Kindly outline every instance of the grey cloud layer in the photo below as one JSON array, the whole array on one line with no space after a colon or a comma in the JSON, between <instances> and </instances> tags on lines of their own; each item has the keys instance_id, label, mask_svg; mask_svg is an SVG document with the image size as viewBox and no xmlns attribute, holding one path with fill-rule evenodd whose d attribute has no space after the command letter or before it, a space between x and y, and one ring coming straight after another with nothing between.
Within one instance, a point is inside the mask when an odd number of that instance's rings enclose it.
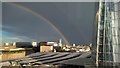
<instances>
[{"instance_id":1,"label":"grey cloud layer","mask_svg":"<svg viewBox=\"0 0 120 68\"><path fill-rule=\"evenodd\" d=\"M91 39L93 39L95 35L93 37L93 32L95 32L94 30L95 26L94 25L95 21L96 7L96 3L89 2L83 3L85 2L79 2L77 3L15 3L26 7L38 13L50 21L61 31L71 44L72 43L88 44L94 41ZM3 30L10 32L12 32L20 35L24 35L28 37L36 39L41 41L42 39L46 40L59 39L60 37L60 35L49 25L43 20L38 18L30 13L27 12L14 6L10 5L6 4L8 3L3 3L3 24L4 26L8 26L13 27L11 29L5 29L3 26Z\"/></svg>"}]
</instances>

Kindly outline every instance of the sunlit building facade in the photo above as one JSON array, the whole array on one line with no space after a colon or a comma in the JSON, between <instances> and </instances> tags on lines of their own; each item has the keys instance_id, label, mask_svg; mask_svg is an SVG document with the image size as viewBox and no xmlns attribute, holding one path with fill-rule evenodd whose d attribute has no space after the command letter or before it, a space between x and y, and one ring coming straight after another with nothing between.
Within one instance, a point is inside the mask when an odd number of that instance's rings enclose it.
<instances>
[{"instance_id":1,"label":"sunlit building facade","mask_svg":"<svg viewBox=\"0 0 120 68\"><path fill-rule=\"evenodd\" d=\"M101 1L103 0L100 0L99 5L99 9L97 13L98 28L97 33L97 46L96 61L96 65L99 66L119 66L120 60L120 3L118 2L102 2L106 0Z\"/></svg>"}]
</instances>

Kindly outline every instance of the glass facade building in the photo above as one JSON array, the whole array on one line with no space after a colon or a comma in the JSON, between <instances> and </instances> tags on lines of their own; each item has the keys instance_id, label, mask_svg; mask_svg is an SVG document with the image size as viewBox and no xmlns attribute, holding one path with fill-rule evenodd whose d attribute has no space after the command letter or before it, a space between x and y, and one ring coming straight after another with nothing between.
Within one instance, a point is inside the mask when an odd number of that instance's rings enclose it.
<instances>
[{"instance_id":1,"label":"glass facade building","mask_svg":"<svg viewBox=\"0 0 120 68\"><path fill-rule=\"evenodd\" d=\"M104 1L100 0L99 5L99 9L97 13L97 17L98 17L97 19L98 23L97 30L98 28L97 33L97 46L96 61L96 65L99 66L120 66L120 3L118 2L105 2L105 0Z\"/></svg>"}]
</instances>

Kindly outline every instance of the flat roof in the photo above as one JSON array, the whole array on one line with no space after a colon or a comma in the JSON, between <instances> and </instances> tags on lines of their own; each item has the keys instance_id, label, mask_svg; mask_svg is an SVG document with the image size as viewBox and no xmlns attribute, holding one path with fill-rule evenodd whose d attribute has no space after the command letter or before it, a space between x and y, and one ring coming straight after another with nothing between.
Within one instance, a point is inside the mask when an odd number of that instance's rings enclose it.
<instances>
[{"instance_id":1,"label":"flat roof","mask_svg":"<svg viewBox=\"0 0 120 68\"><path fill-rule=\"evenodd\" d=\"M40 53L34 53L30 55L27 56L27 58L32 58L30 59L24 59L21 61L19 62L21 63L25 64L23 63L28 63L35 64L33 63L46 64L61 65L79 65L92 64L92 61L94 61L90 58L86 58L89 57L91 54L91 52L81 53L73 52L75 53L65 52L46 52L42 53L38 52Z\"/></svg>"},{"instance_id":2,"label":"flat roof","mask_svg":"<svg viewBox=\"0 0 120 68\"><path fill-rule=\"evenodd\" d=\"M14 51L25 50L24 48L17 48L14 46L0 46L0 51L4 51L2 52L7 51Z\"/></svg>"},{"instance_id":3,"label":"flat roof","mask_svg":"<svg viewBox=\"0 0 120 68\"><path fill-rule=\"evenodd\" d=\"M0 49L0 51L4 52L5 50L5 52L8 51L24 51L26 49L22 48L15 48L11 49Z\"/></svg>"}]
</instances>

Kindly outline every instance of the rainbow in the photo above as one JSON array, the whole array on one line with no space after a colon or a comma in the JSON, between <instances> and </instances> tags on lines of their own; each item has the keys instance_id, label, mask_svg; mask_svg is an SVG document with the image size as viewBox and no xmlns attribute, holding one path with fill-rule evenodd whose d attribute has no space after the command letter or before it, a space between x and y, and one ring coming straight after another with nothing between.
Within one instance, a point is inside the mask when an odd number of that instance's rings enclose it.
<instances>
[{"instance_id":1,"label":"rainbow","mask_svg":"<svg viewBox=\"0 0 120 68\"><path fill-rule=\"evenodd\" d=\"M26 11L30 13L39 18L43 20L48 24L54 29L55 29L55 30L62 38L65 42L65 43L69 45L70 43L68 41L59 29L53 24L51 24L53 23L38 13L24 6L18 4L12 3L7 3L14 6L18 8Z\"/></svg>"}]
</instances>

